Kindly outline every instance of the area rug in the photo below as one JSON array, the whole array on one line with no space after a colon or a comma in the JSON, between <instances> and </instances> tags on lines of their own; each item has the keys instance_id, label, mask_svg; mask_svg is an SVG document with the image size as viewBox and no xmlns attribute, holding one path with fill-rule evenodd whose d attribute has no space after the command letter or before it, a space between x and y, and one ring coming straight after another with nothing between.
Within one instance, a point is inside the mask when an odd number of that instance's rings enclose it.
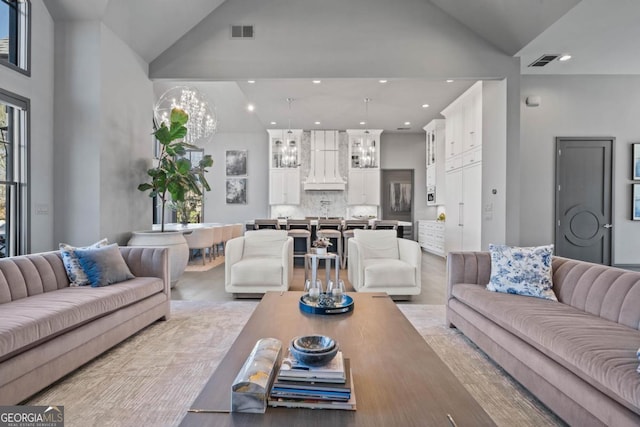
<instances>
[{"instance_id":1,"label":"area rug","mask_svg":"<svg viewBox=\"0 0 640 427\"><path fill-rule=\"evenodd\" d=\"M177 426L235 339L257 305L254 301L213 302L199 301L172 301L172 318L168 323L160 320L35 396L24 404L33 405L64 405L66 427L109 426ZM535 399L491 362L457 331L447 328L444 323L444 306L430 305L399 304L400 308L420 333L451 369L467 389L499 426L546 426L562 424Z\"/></svg>"}]
</instances>

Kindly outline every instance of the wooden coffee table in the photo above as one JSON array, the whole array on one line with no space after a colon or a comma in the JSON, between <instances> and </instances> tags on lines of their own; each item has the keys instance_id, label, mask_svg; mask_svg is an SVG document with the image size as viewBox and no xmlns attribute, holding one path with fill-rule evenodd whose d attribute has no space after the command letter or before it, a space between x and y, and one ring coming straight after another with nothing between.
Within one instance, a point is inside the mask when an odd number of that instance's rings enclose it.
<instances>
[{"instance_id":1,"label":"wooden coffee table","mask_svg":"<svg viewBox=\"0 0 640 427\"><path fill-rule=\"evenodd\" d=\"M302 313L297 305L303 292L268 292L264 297L230 349L191 407L220 412L206 413L187 413L180 426L285 426L304 425L309 427L345 425L354 426L448 426L447 414L451 414L458 426L494 426L495 424L385 293L348 293L354 299L355 309L351 313L325 316ZM307 334L321 334L330 336L338 341L345 357L350 358L357 403L357 411L275 408L268 407L265 414L229 413L231 384L259 338L273 337L281 340L285 349L293 337Z\"/></svg>"}]
</instances>

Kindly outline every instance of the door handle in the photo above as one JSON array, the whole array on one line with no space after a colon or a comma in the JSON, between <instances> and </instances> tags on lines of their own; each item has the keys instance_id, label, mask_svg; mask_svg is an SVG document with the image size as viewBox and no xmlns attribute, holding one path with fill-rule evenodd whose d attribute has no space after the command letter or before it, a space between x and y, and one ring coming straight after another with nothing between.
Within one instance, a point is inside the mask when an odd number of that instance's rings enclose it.
<instances>
[{"instance_id":1,"label":"door handle","mask_svg":"<svg viewBox=\"0 0 640 427\"><path fill-rule=\"evenodd\" d=\"M604 223L603 228L611 229L613 226L613 224L605 224Z\"/></svg>"}]
</instances>

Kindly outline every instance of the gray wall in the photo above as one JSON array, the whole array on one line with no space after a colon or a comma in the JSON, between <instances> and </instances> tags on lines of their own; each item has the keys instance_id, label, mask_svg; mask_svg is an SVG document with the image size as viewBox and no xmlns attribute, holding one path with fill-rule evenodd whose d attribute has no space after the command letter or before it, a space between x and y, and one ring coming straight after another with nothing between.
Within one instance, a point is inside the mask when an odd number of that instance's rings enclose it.
<instances>
[{"instance_id":1,"label":"gray wall","mask_svg":"<svg viewBox=\"0 0 640 427\"><path fill-rule=\"evenodd\" d=\"M54 69L54 24L41 0L32 0L31 78L0 65L0 86L4 89L31 100L30 154L31 184L31 194L29 218L31 223L30 252L36 252L50 250L54 248L53 233L53 190L54 186L53 175L53 116L52 112L54 95L53 81ZM36 207L41 213L36 215Z\"/></svg>"},{"instance_id":2,"label":"gray wall","mask_svg":"<svg viewBox=\"0 0 640 427\"><path fill-rule=\"evenodd\" d=\"M562 136L595 137L616 137L614 168L614 226L613 230L614 250L613 263L618 264L640 264L640 222L630 220L631 204L631 151L630 144L640 142L640 128L638 124L640 109L640 76L523 76L521 95L521 170L521 245L536 245L554 242L554 197L555 137ZM541 96L541 105L537 107L528 107L524 105L525 98L532 95Z\"/></svg>"},{"instance_id":3,"label":"gray wall","mask_svg":"<svg viewBox=\"0 0 640 427\"><path fill-rule=\"evenodd\" d=\"M400 8L397 3L386 0L298 0L294 3L278 0L236 0L225 2L150 64L151 78L224 80L246 78L356 77L481 78L505 77L510 73L519 73L518 61L495 48L435 6L423 0L403 0ZM230 40L229 25L233 24L254 24L256 37L251 40Z\"/></svg>"},{"instance_id":4,"label":"gray wall","mask_svg":"<svg viewBox=\"0 0 640 427\"><path fill-rule=\"evenodd\" d=\"M266 132L258 133L216 133L212 139L203 146L207 155L211 153L214 163L207 176L207 180L212 188L205 196L204 221L209 222L235 223L257 218L268 218L268 136ZM248 150L247 161L247 204L226 204L225 191L226 176L225 171L225 150Z\"/></svg>"},{"instance_id":5,"label":"gray wall","mask_svg":"<svg viewBox=\"0 0 640 427\"><path fill-rule=\"evenodd\" d=\"M56 23L55 34L56 57L55 64L54 140L55 188L54 240L80 245L88 244L103 237L121 244L126 243L129 232L138 229L149 229L151 225L151 205L146 196L134 190L142 180L145 160L151 158L152 148L150 135L152 124L150 110L153 98L151 83L147 77L147 65L142 61L107 28L98 21L65 21Z\"/></svg>"},{"instance_id":6,"label":"gray wall","mask_svg":"<svg viewBox=\"0 0 640 427\"><path fill-rule=\"evenodd\" d=\"M100 235L124 245L127 241L131 231L150 229L152 221L151 204L148 194L137 190L137 185L149 179L145 171L151 166L150 160L153 154L152 121L153 94L152 85L148 77L148 65L107 27L102 24L101 109L100 183Z\"/></svg>"},{"instance_id":7,"label":"gray wall","mask_svg":"<svg viewBox=\"0 0 640 427\"><path fill-rule=\"evenodd\" d=\"M482 129L482 243L482 249L487 250L489 243L504 244L506 240L507 226L506 217L507 183L506 179L507 173L507 94L506 81L484 81L482 87L482 108L483 112Z\"/></svg>"},{"instance_id":8,"label":"gray wall","mask_svg":"<svg viewBox=\"0 0 640 427\"><path fill-rule=\"evenodd\" d=\"M414 169L414 222L421 219L436 219L436 207L427 207L426 196L426 144L426 133L417 134L383 133L381 136L381 169ZM417 227L414 227L414 236L417 229Z\"/></svg>"}]
</instances>

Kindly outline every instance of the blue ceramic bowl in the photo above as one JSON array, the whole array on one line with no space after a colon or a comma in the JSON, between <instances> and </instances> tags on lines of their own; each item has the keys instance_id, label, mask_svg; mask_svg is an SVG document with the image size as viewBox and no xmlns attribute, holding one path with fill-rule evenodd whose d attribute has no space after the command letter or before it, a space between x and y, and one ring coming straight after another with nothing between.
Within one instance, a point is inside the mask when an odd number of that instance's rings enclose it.
<instances>
[{"instance_id":1,"label":"blue ceramic bowl","mask_svg":"<svg viewBox=\"0 0 640 427\"><path fill-rule=\"evenodd\" d=\"M331 350L336 346L336 342L331 338L327 336L319 335L309 335L298 337L293 339L291 344L296 350L307 353L320 353L327 352Z\"/></svg>"},{"instance_id":2,"label":"blue ceramic bowl","mask_svg":"<svg viewBox=\"0 0 640 427\"><path fill-rule=\"evenodd\" d=\"M301 351L295 348L293 344L289 345L289 350L292 356L300 363L309 366L321 366L326 364L330 362L336 355L339 348L337 344L330 350L323 352L309 353Z\"/></svg>"}]
</instances>

